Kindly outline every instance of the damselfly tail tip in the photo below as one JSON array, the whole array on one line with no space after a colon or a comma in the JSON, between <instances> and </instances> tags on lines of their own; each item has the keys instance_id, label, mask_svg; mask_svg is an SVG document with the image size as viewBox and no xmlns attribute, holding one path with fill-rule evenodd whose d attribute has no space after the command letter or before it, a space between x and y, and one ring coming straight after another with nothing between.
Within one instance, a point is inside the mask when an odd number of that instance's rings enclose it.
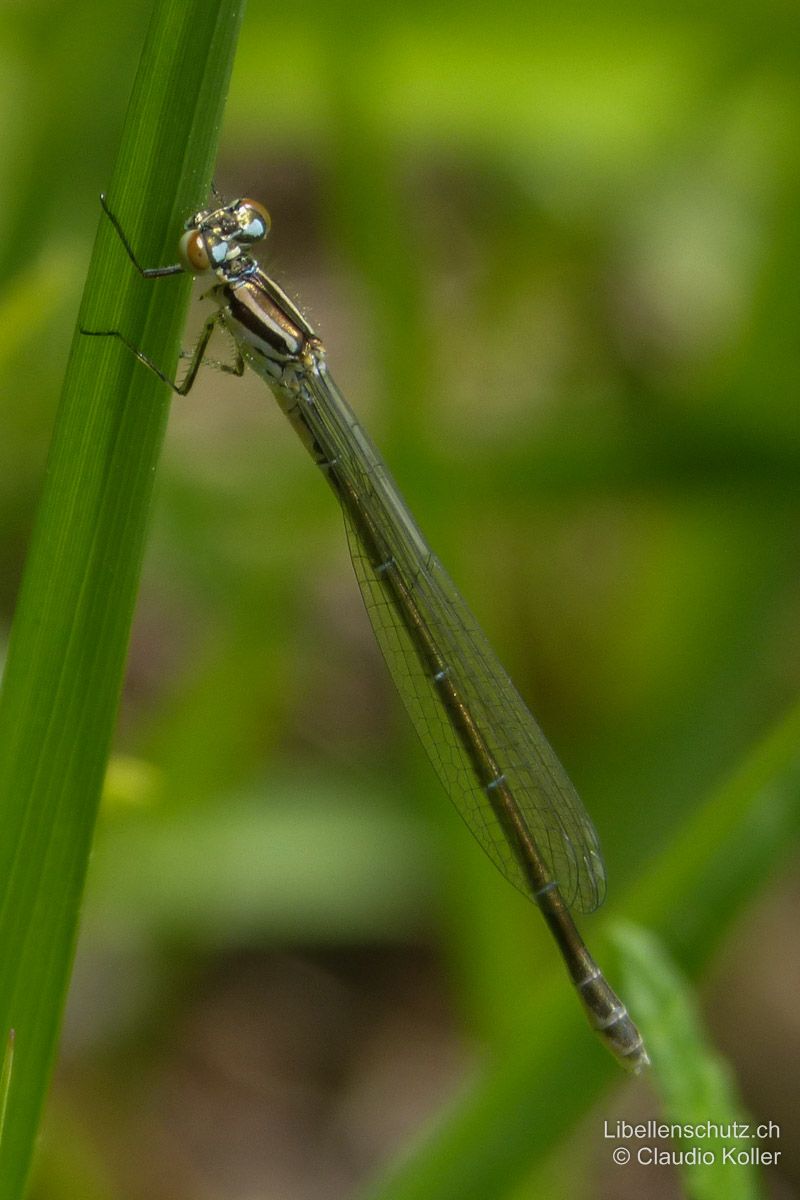
<instances>
[{"instance_id":1,"label":"damselfly tail tip","mask_svg":"<svg viewBox=\"0 0 800 1200\"><path fill-rule=\"evenodd\" d=\"M642 1036L627 1012L624 1008L619 1018L610 1028L597 1029L613 1055L628 1073L639 1077L651 1064Z\"/></svg>"},{"instance_id":2,"label":"damselfly tail tip","mask_svg":"<svg viewBox=\"0 0 800 1200\"><path fill-rule=\"evenodd\" d=\"M651 1061L643 1042L640 1037L639 1045L632 1050L629 1054L619 1060L629 1073L637 1077L643 1075L651 1065Z\"/></svg>"}]
</instances>

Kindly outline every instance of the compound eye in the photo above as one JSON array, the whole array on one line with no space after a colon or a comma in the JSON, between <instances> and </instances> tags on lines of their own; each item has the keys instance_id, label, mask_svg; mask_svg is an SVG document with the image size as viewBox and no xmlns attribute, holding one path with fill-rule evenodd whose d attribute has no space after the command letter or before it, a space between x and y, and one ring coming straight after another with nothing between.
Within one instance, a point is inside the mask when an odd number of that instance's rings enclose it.
<instances>
[{"instance_id":1,"label":"compound eye","mask_svg":"<svg viewBox=\"0 0 800 1200\"><path fill-rule=\"evenodd\" d=\"M268 210L259 202L245 197L238 203L236 211L237 220L240 226L240 239L247 241L257 241L263 239L269 231L271 226L271 220Z\"/></svg>"},{"instance_id":2,"label":"compound eye","mask_svg":"<svg viewBox=\"0 0 800 1200\"><path fill-rule=\"evenodd\" d=\"M182 262L192 274L202 274L209 270L211 265L204 239L197 229L192 229L184 233L179 244L179 251Z\"/></svg>"}]
</instances>

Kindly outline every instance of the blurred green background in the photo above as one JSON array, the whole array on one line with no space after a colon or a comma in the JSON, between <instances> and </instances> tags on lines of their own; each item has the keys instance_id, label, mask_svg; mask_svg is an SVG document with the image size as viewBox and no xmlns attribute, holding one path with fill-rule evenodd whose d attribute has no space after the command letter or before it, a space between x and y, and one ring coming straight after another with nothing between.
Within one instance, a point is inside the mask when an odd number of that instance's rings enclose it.
<instances>
[{"instance_id":1,"label":"blurred green background","mask_svg":"<svg viewBox=\"0 0 800 1200\"><path fill-rule=\"evenodd\" d=\"M223 194L254 194L270 207L275 225L263 259L325 336L333 372L383 451L418 518L564 760L599 828L615 900L648 867L713 787L781 717L798 692L798 312L800 28L788 4L592 6L532 11L526 6L307 4L301 10L249 0L215 181ZM544 973L560 970L535 911L497 876L451 810L397 702L361 606L336 505L262 383L208 372L190 397L174 404L62 1049L33 1188L36 1200L244 1199L329 1200L349 1196L407 1144L498 1048L507 1046ZM8 633L85 267L149 13L149 4L5 0L0 10L1 285L0 298L0 637ZM792 1126L800 1053L797 878L769 879L706 973L707 1018L754 1116ZM612 1175L599 1134L611 1101L553 1157L551 1196L643 1195L657 1178ZM797 1194L800 1155L785 1136L774 1195ZM613 1099L613 1113L653 1115L653 1097L639 1084ZM653 1195L681 1195L678 1179L664 1167ZM576 1010L576 1036L598 1053Z\"/></svg>"}]
</instances>

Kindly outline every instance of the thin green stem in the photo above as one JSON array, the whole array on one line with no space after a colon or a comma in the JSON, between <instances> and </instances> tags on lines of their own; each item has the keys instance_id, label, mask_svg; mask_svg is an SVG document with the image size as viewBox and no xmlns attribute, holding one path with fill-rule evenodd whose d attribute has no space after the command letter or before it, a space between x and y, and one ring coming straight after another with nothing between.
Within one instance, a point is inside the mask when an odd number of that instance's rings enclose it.
<instances>
[{"instance_id":1,"label":"thin green stem","mask_svg":"<svg viewBox=\"0 0 800 1200\"><path fill-rule=\"evenodd\" d=\"M5 1129L0 1154L0 1200L18 1200L23 1193L39 1117L56 1048L96 810L116 714L147 527L153 483L167 415L167 390L118 345L76 335L50 451L47 475L12 632L0 708L0 1029L16 1029L16 1059L8 1090ZM243 0L187 5L180 0L157 0L148 31L109 194L112 203L143 258L155 263L174 258L174 244L184 213L206 201ZM78 325L120 328L158 362L175 364L190 281L168 281L161 290L148 287L131 268L107 219L102 218Z\"/></svg>"}]
</instances>

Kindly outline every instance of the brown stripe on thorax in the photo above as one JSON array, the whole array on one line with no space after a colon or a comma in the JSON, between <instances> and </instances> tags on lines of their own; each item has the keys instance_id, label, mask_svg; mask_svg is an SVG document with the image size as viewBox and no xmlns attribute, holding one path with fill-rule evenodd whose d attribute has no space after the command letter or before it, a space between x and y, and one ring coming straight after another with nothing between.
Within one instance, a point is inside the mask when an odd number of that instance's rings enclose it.
<instances>
[{"instance_id":1,"label":"brown stripe on thorax","mask_svg":"<svg viewBox=\"0 0 800 1200\"><path fill-rule=\"evenodd\" d=\"M227 288L227 309L231 319L240 328L242 338L267 357L283 361L296 359L302 354L308 334L284 308L278 305L270 294L262 287L257 277Z\"/></svg>"}]
</instances>

